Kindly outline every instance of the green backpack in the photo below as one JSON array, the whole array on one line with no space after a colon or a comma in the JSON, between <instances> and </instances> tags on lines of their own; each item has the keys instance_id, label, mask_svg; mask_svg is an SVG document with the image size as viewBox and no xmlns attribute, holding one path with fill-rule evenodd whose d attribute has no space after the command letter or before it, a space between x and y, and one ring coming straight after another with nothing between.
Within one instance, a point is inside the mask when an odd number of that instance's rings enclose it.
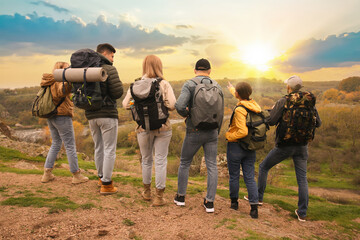
<instances>
[{"instance_id":1,"label":"green backpack","mask_svg":"<svg viewBox=\"0 0 360 240\"><path fill-rule=\"evenodd\" d=\"M36 97L33 102L32 107L32 115L37 117L44 118L49 118L56 115L58 106L60 106L65 99L63 97L57 105L54 104L53 99L51 92L50 86L44 86L46 87L41 87L41 88L38 92Z\"/></svg>"},{"instance_id":2,"label":"green backpack","mask_svg":"<svg viewBox=\"0 0 360 240\"><path fill-rule=\"evenodd\" d=\"M248 135L243 138L238 140L238 144L239 143L243 149L253 151L258 150L264 148L266 140L266 133L269 129L268 121L270 117L269 111L261 111L260 113L256 113L250 110L243 105L239 105L234 108L233 112L231 117L229 126L231 125L235 112L236 108L243 107L247 112L246 121L246 125L248 128Z\"/></svg>"}]
</instances>

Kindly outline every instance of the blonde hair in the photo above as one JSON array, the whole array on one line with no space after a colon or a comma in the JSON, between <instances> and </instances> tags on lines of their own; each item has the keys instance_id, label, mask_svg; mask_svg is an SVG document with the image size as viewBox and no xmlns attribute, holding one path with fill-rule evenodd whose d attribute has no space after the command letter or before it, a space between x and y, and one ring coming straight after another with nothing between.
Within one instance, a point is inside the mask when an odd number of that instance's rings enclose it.
<instances>
[{"instance_id":1,"label":"blonde hair","mask_svg":"<svg viewBox=\"0 0 360 240\"><path fill-rule=\"evenodd\" d=\"M143 75L145 75L149 78L154 78L158 77L163 78L162 65L160 58L154 55L150 55L146 56L143 62Z\"/></svg>"},{"instance_id":2,"label":"blonde hair","mask_svg":"<svg viewBox=\"0 0 360 240\"><path fill-rule=\"evenodd\" d=\"M53 73L55 69L63 69L69 67L69 64L66 62L56 62L54 66L53 71Z\"/></svg>"}]
</instances>

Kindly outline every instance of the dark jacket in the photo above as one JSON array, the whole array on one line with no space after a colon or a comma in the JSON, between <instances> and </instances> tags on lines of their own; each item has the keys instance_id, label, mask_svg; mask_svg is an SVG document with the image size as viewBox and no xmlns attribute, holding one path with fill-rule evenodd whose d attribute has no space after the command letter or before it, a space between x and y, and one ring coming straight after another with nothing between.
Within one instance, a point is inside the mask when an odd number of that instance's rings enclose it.
<instances>
[{"instance_id":1,"label":"dark jacket","mask_svg":"<svg viewBox=\"0 0 360 240\"><path fill-rule=\"evenodd\" d=\"M276 136L275 141L277 146L279 147L280 140L279 138L280 130L280 126L282 121L282 117L286 100L285 96L284 96L276 102L273 108L270 112L270 118L269 122L268 122L270 126L277 125L276 132ZM321 121L320 117L316 108L315 107L316 121L316 126L317 128L321 126ZM303 144L298 144L301 145L305 145ZM280 146L284 146L283 144Z\"/></svg>"},{"instance_id":2,"label":"dark jacket","mask_svg":"<svg viewBox=\"0 0 360 240\"><path fill-rule=\"evenodd\" d=\"M99 54L101 58L101 66L107 71L108 77L106 81L100 83L101 90L103 99L104 99L104 103L103 107L99 110L92 111L88 110L85 111L85 115L88 120L99 118L118 118L118 113L117 108L116 99L118 99L122 96L123 92L123 88L122 83L119 78L118 73L112 62L107 59L106 57L101 54Z\"/></svg>"}]
</instances>

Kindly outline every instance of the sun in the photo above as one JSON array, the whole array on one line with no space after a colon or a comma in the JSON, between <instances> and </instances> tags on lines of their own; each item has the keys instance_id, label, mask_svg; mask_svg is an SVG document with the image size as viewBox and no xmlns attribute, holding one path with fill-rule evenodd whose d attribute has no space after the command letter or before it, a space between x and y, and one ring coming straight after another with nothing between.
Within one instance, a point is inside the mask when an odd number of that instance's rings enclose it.
<instances>
[{"instance_id":1,"label":"sun","mask_svg":"<svg viewBox=\"0 0 360 240\"><path fill-rule=\"evenodd\" d=\"M257 70L262 71L262 72L267 71L271 68L268 64L269 61L275 58L275 52L270 46L262 44L254 44L243 48L242 54L241 56L241 60L248 65L255 67Z\"/></svg>"}]
</instances>

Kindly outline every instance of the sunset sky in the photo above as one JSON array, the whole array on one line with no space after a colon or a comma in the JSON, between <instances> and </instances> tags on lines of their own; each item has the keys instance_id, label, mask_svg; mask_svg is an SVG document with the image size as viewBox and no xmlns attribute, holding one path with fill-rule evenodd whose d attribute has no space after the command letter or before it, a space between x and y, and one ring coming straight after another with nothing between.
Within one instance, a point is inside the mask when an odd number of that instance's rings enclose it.
<instances>
[{"instance_id":1,"label":"sunset sky","mask_svg":"<svg viewBox=\"0 0 360 240\"><path fill-rule=\"evenodd\" d=\"M13 88L39 85L42 73L51 71L55 61L69 61L71 53L81 48L89 48L96 49L97 44L107 42L113 45L117 50L114 64L123 82L130 82L141 75L142 59L149 54L159 55L163 62L165 78L170 81L187 79L192 77L195 62L200 58L208 58L212 65L212 77L216 79L233 78L262 77L284 79L294 74L298 75L306 81L340 80L347 77L360 75L360 0L296 0L261 0L246 1L224 0L220 1L210 0L156 0L146 1L134 0L130 1L120 0L64 0L60 1L14 0L8 1L0 0L0 88Z\"/></svg>"}]
</instances>

